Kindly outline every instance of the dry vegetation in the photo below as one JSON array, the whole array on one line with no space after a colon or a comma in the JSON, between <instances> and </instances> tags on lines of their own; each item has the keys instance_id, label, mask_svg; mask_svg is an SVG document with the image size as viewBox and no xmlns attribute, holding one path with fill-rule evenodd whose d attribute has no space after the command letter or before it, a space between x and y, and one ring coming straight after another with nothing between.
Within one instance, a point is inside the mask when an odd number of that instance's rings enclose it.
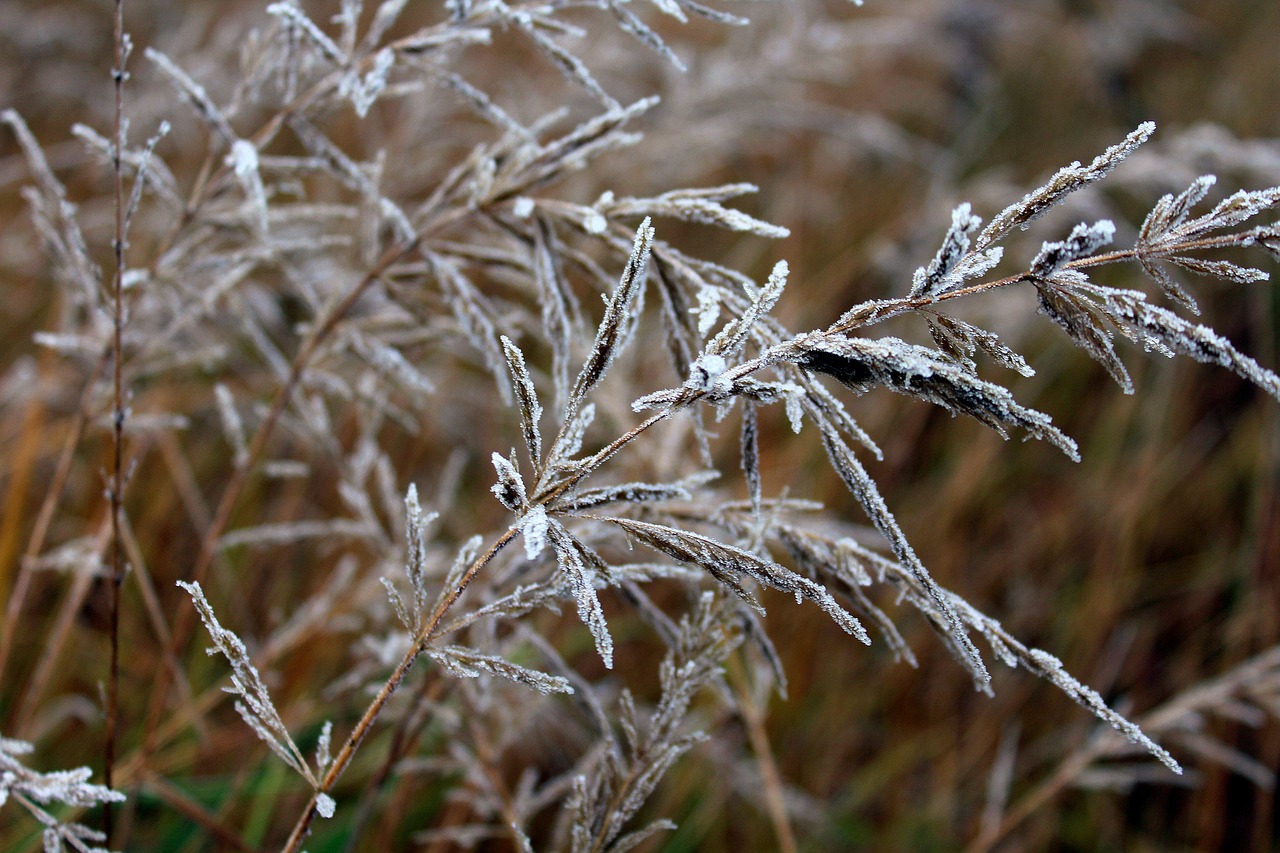
<instances>
[{"instance_id":1,"label":"dry vegetation","mask_svg":"<svg viewBox=\"0 0 1280 853\"><path fill-rule=\"evenodd\" d=\"M1274 849L1273 775L1280 753L1280 396L1276 259L1280 254L1279 7L1267 2L989 2L978 0L779 6L717 2L157 2L90 3L0 2L0 279L6 290L0 365L0 848L7 850L633 850Z\"/></svg>"}]
</instances>

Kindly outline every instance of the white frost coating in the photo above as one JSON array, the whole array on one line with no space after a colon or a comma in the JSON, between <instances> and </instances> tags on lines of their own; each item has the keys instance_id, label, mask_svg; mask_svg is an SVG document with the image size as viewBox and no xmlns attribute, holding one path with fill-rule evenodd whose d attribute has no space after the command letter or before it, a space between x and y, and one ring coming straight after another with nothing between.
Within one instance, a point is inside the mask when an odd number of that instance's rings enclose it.
<instances>
[{"instance_id":1,"label":"white frost coating","mask_svg":"<svg viewBox=\"0 0 1280 853\"><path fill-rule=\"evenodd\" d=\"M244 179L257 172L259 167L259 161L257 148L251 141L243 139L237 139L232 145L230 153L227 158L228 162L232 167L237 178Z\"/></svg>"},{"instance_id":2,"label":"white frost coating","mask_svg":"<svg viewBox=\"0 0 1280 853\"><path fill-rule=\"evenodd\" d=\"M700 335L705 337L718 318L720 313L721 291L716 288L703 286L697 293L698 306L690 311L698 315L698 330Z\"/></svg>"},{"instance_id":3,"label":"white frost coating","mask_svg":"<svg viewBox=\"0 0 1280 853\"><path fill-rule=\"evenodd\" d=\"M793 433L800 434L803 423L803 407L801 402L805 396L804 389L793 383L782 383L779 389L783 391L785 410Z\"/></svg>"},{"instance_id":4,"label":"white frost coating","mask_svg":"<svg viewBox=\"0 0 1280 853\"><path fill-rule=\"evenodd\" d=\"M362 78L354 70L343 77L339 85L339 93L350 100L358 116L363 118L387 86L387 76L395 61L394 51L387 46L375 55L373 68Z\"/></svg>"},{"instance_id":5,"label":"white frost coating","mask_svg":"<svg viewBox=\"0 0 1280 853\"><path fill-rule=\"evenodd\" d=\"M1065 241L1044 243L1040 252L1031 265L1031 270L1034 275L1041 277L1047 277L1057 272L1073 262L1091 255L1100 248L1112 242L1115 232L1115 226L1110 220L1102 219L1093 224L1081 223L1075 227Z\"/></svg>"},{"instance_id":6,"label":"white frost coating","mask_svg":"<svg viewBox=\"0 0 1280 853\"><path fill-rule=\"evenodd\" d=\"M591 210L586 213L583 222L583 226L584 230L591 234L603 234L607 228L607 220L599 211Z\"/></svg>"},{"instance_id":7,"label":"white frost coating","mask_svg":"<svg viewBox=\"0 0 1280 853\"><path fill-rule=\"evenodd\" d=\"M533 199L522 196L515 199L513 203L512 210L513 215L519 219L527 219L533 214L535 207L535 203Z\"/></svg>"},{"instance_id":8,"label":"white frost coating","mask_svg":"<svg viewBox=\"0 0 1280 853\"><path fill-rule=\"evenodd\" d=\"M716 389L721 383L721 378L727 368L727 363L722 355L705 353L697 358L691 366L689 378L687 384L694 389L705 392L710 392Z\"/></svg>"},{"instance_id":9,"label":"white frost coating","mask_svg":"<svg viewBox=\"0 0 1280 853\"><path fill-rule=\"evenodd\" d=\"M535 505L518 521L518 526L523 536L526 556L530 560L536 559L547 545L549 521L544 507L540 505Z\"/></svg>"},{"instance_id":10,"label":"white frost coating","mask_svg":"<svg viewBox=\"0 0 1280 853\"><path fill-rule=\"evenodd\" d=\"M417 489L415 483L410 483L406 491L405 503L406 509L406 518L409 528L415 530L424 525L422 515L422 509Z\"/></svg>"},{"instance_id":11,"label":"white frost coating","mask_svg":"<svg viewBox=\"0 0 1280 853\"><path fill-rule=\"evenodd\" d=\"M318 815L323 818L327 819L332 818L335 812L336 805L335 801L329 794L321 793L317 795L315 807Z\"/></svg>"},{"instance_id":12,"label":"white frost coating","mask_svg":"<svg viewBox=\"0 0 1280 853\"><path fill-rule=\"evenodd\" d=\"M608 221L601 209L613 205L616 197L612 191L604 191L594 204L593 209L586 213L583 224L584 229L591 234L603 234L607 228Z\"/></svg>"},{"instance_id":13,"label":"white frost coating","mask_svg":"<svg viewBox=\"0 0 1280 853\"><path fill-rule=\"evenodd\" d=\"M248 198L254 209L255 224L259 232L265 234L268 226L268 214L266 192L259 170L259 159L257 147L251 141L244 139L237 139L232 145L226 160L227 165L231 166L236 177L241 183Z\"/></svg>"}]
</instances>

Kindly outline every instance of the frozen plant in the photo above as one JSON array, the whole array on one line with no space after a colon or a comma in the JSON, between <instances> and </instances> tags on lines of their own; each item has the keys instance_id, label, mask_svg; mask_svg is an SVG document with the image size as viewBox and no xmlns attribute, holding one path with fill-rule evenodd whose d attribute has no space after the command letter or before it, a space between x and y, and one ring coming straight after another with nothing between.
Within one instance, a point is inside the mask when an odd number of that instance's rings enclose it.
<instances>
[{"instance_id":1,"label":"frozen plant","mask_svg":"<svg viewBox=\"0 0 1280 853\"><path fill-rule=\"evenodd\" d=\"M1148 711L1130 708L977 606L963 576L949 585L875 476L890 447L858 398L884 389L1079 459L1088 452L1016 384L1042 364L1024 336L960 307L985 300L1028 309L1134 394L1126 346L1223 368L1280 402L1280 377L1197 316L1185 273L1256 288L1268 277L1263 254L1280 259L1280 186L1211 197L1216 178L1190 176L1134 223L1093 186L1121 178L1156 131L1148 121L1085 163L1072 163L1002 210L989 190L953 204L931 244L891 270L892 292L830 308L803 257L783 259L814 223L786 221L724 156L731 139L707 104L748 102L753 121L825 128L842 116L767 88L779 52L799 82L841 79L827 66L859 45L915 35L919 9L826 21L803 9L749 62L680 35L693 18L750 30L738 13L692 0L629 2L286 2L237 6L201 52L158 36L133 59L123 24L133 7L118 1L111 132L79 126L76 137L111 179L110 205L74 202L85 182L16 109L1 113L35 183L24 192L57 297L31 338L42 354L12 367L0 389L0 408L21 427L14 471L48 461L49 482L10 586L0 636L0 724L25 740L0 742L0 792L42 822L49 850L157 844L139 810L158 800L194 834L235 850L470 845L596 853L659 848L679 827L680 762L705 761L758 805L787 851L805 802L774 758L763 712L772 695L787 696L788 643L774 643L770 614L793 605L853 641L827 652L854 657L881 644L908 665L925 665L908 623L917 614L980 694L997 695L999 666L1030 672L1104 724L1045 782L1005 809L1018 744L1001 748L975 848L1000 842L1067 785L1173 781L1189 760L1269 780L1257 760L1219 745L1202 721L1234 715L1254 725L1279 706L1273 652ZM81 680L104 685L104 782L92 785L90 770L39 775L14 758L70 721L94 726L98 700L60 676L78 621L106 621L112 661ZM819 475L776 464L787 447L813 448L859 517L817 503ZM884 121L861 127L899 157L943 157L912 133ZM719 249L714 239L751 238L757 258ZM789 319L821 310L823 326L798 332ZM98 835L79 812L111 803ZM236 779L205 801L204 775ZM612 39L632 40L645 52L636 64ZM0 542L14 546L17 521L2 520ZM87 456L109 447L99 481ZM824 42L810 58L787 38ZM52 619L35 615L61 591Z\"/></svg>"}]
</instances>

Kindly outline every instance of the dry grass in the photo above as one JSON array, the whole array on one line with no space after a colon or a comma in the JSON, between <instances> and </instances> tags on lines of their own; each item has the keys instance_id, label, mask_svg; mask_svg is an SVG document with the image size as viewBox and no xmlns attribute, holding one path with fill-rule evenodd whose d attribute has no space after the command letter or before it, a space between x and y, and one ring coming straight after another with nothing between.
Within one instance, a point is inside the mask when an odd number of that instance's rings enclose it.
<instances>
[{"instance_id":1,"label":"dry grass","mask_svg":"<svg viewBox=\"0 0 1280 853\"><path fill-rule=\"evenodd\" d=\"M68 132L79 121L111 139L111 21L98 4L6 5L0 104L21 115L52 169L45 175L13 131L0 134L0 280L5 284L0 479L0 735L33 743L31 756L0 743L0 848L39 849L39 784L60 791L56 817L100 827L101 788L32 771L88 765L102 782L110 690L120 688L112 850L269 850L307 840L308 850L458 849L601 849L658 818L675 820L641 849L1271 849L1277 842L1271 772L1280 760L1275 647L1280 641L1280 409L1261 389L1270 374L1152 358L1121 344L1136 393L1128 397L1037 311L1037 294L1083 287L1063 271L1093 274L1096 287L1159 289L1133 263L1094 269L1096 245L1032 259L1080 222L1115 221L1115 248L1131 247L1152 204L1212 171L1220 181L1197 215L1234 191L1280 184L1273 4L928 2L750 10L742 29L623 6L657 29L689 68L680 73L616 28L608 10L568 8L555 14L591 34L557 40L581 56L602 91L560 76L516 18L492 29L492 46L403 42L422 26L453 40L466 28L413 3L378 44L400 41L391 88L361 116L319 42L298 34L294 51L262 4L125 2L123 12L136 49L122 103L132 152L169 120L129 234L124 316L112 323L113 176L133 177ZM962 200L986 221L1070 160L1088 160L1148 118L1162 130L1115 171L1007 241L1004 263L956 299L957 282L916 283ZM1025 380L978 355L981 379L1002 383L1079 444L1078 466L1047 442L1015 443L910 396L840 389L883 385L1056 439L1032 412L995 406L992 387L884 337L931 343L921 313L934 307L996 332L1038 371ZM1280 298L1271 284L1209 281L1176 271L1210 326L1266 367L1280 365ZM705 399L741 397L708 354L746 375L803 386L806 428L793 437L780 405L759 405L756 441L739 445L742 403L719 425ZM1176 778L1068 701L1043 648L1187 766ZM522 129L561 105L568 114L534 133L543 144L651 93L663 101L616 130L645 138L597 157L586 137L528 160ZM834 477L823 447L848 464L837 418L820 409L824 380L883 451L859 456L897 521L888 521L858 476ZM789 260L789 287L752 328L714 336L754 295L694 256L764 282L778 258ZM663 327L663 290L695 307L699 279L726 304L705 337ZM719 480L704 483L694 417L676 413L646 429L630 403L663 387L684 389L651 402L702 414ZM657 234L641 308L619 282L641 217L652 214ZM177 580L199 581L227 634L218 658ZM1221 363L1201 332L1137 308L1149 331ZM484 117L440 81L443 68L487 93L510 118ZM851 305L896 298L900 319L827 328ZM745 181L761 191L716 205L660 194ZM603 507L566 501L590 486L665 483ZM186 103L156 49L206 90L222 116ZM118 446L129 473L117 533L104 491ZM597 416L579 454L559 432L590 401ZM338 4L304 6L342 54ZM757 620L703 570L759 596L769 615ZM110 556L117 543L129 568L117 610L110 604ZM232 661L260 739L231 705L226 657ZM520 399L521 359L545 416L522 421ZM1276 271L1259 248L1201 255ZM437 517L415 539L408 486ZM493 454L516 448L510 471L495 502ZM688 221L691 217L767 234L766 221L790 230L778 241ZM258 164L226 158L239 134L260 148ZM601 312L633 345L614 363ZM843 632L845 607L871 631L868 649ZM1010 644L1020 670L995 662L983 636ZM110 624L118 612L121 674L110 678ZM872 550L856 560L829 550L843 536ZM127 398L123 440L113 438L111 410ZM501 7L473 7L467 26L491 23ZM775 513L780 497L826 505ZM855 563L876 582L841 586ZM333 763L315 756L330 721ZM46 205L45 251L30 212ZM379 578L399 589L403 626ZM47 205L65 190L74 219ZM334 817L313 817L332 793ZM359 17L356 49L376 3Z\"/></svg>"}]
</instances>

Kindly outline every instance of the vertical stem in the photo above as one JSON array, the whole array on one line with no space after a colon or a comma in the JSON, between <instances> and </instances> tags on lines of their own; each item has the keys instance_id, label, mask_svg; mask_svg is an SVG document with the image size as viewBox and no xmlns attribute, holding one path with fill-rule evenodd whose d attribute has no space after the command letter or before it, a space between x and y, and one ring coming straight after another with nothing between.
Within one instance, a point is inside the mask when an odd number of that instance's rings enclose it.
<instances>
[{"instance_id":1,"label":"vertical stem","mask_svg":"<svg viewBox=\"0 0 1280 853\"><path fill-rule=\"evenodd\" d=\"M109 788L113 787L118 722L120 592L124 574L121 523L122 506L123 430L126 416L122 374L124 309L123 302L123 279L125 267L125 210L122 154L124 142L123 123L123 93L125 78L126 49L123 25L123 0L115 0L114 32L115 66L113 70L114 104L113 176L114 180L115 230L113 242L114 266L112 288L113 310L113 425L109 492L111 508L111 575L109 579L110 635L110 668L107 686L106 731L104 749L104 783ZM112 803L104 804L103 829L106 844L110 847L114 826Z\"/></svg>"},{"instance_id":2,"label":"vertical stem","mask_svg":"<svg viewBox=\"0 0 1280 853\"><path fill-rule=\"evenodd\" d=\"M781 853L796 853L798 847L787 810L781 774L777 765L765 725L764 710L757 705L751 693L751 685L740 661L731 661L727 668L728 680L738 700L738 706L750 741L757 760L757 767L763 787L766 807Z\"/></svg>"}]
</instances>

